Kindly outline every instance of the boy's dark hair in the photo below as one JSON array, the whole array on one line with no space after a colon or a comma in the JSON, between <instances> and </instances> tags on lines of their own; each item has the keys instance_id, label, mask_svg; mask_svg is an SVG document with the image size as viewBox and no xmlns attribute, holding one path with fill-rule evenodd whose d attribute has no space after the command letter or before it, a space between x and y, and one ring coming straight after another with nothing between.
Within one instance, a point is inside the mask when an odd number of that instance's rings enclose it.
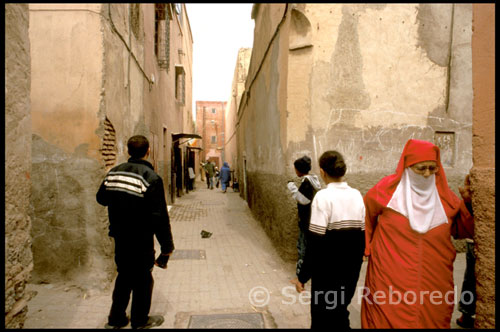
<instances>
[{"instance_id":1,"label":"boy's dark hair","mask_svg":"<svg viewBox=\"0 0 500 332\"><path fill-rule=\"evenodd\" d=\"M323 153L319 160L319 164L320 168L330 176L330 177L337 178L344 176L347 168L343 157L340 153L336 151L331 150Z\"/></svg>"},{"instance_id":2,"label":"boy's dark hair","mask_svg":"<svg viewBox=\"0 0 500 332\"><path fill-rule=\"evenodd\" d=\"M140 159L144 157L145 156L147 152L149 147L149 143L146 137L141 135L136 135L129 138L129 139L127 143L128 151L129 155L133 158L136 159Z\"/></svg>"},{"instance_id":3,"label":"boy's dark hair","mask_svg":"<svg viewBox=\"0 0 500 332\"><path fill-rule=\"evenodd\" d=\"M304 174L308 174L308 173L311 169L311 160L308 156L304 156L294 161L294 166L300 173Z\"/></svg>"}]
</instances>

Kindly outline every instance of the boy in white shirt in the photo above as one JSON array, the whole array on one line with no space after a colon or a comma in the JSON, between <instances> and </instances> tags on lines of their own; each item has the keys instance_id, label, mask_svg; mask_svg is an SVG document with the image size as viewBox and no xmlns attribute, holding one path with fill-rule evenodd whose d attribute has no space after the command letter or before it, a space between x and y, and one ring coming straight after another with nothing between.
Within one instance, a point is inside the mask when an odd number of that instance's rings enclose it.
<instances>
[{"instance_id":1,"label":"boy in white shirt","mask_svg":"<svg viewBox=\"0 0 500 332\"><path fill-rule=\"evenodd\" d=\"M338 328L349 328L349 313L347 308L354 294L361 267L365 243L364 231L365 209L363 198L358 190L350 187L343 179L347 169L342 155L336 151L327 151L319 158L320 174L327 187L317 192L312 202L310 223L305 257L298 277L299 281L296 286L298 292L303 291L305 283L311 278L311 328L333 327Z\"/></svg>"}]
</instances>

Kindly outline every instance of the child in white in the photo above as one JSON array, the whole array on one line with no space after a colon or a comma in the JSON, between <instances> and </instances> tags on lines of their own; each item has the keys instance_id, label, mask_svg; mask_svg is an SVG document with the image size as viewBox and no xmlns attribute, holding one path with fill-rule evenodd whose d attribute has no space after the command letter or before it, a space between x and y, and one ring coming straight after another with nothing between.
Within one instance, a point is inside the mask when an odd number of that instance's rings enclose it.
<instances>
[{"instance_id":1,"label":"child in white","mask_svg":"<svg viewBox=\"0 0 500 332\"><path fill-rule=\"evenodd\" d=\"M311 278L311 328L330 327L349 329L349 312L347 308L350 303L355 291L362 263L365 244L364 230L365 208L362 194L356 189L352 188L342 179L346 172L346 167L342 155L335 151L326 151L320 158L320 175L328 187L317 192L312 202L310 223L305 256L299 276L299 283L295 286L300 293L304 288L304 284Z\"/></svg>"}]
</instances>

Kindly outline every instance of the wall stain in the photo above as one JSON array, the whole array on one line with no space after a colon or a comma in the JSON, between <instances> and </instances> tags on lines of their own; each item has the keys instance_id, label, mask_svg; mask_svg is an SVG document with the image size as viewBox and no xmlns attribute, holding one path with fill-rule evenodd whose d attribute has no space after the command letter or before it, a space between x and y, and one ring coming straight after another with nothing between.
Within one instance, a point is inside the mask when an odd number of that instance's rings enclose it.
<instances>
[{"instance_id":1,"label":"wall stain","mask_svg":"<svg viewBox=\"0 0 500 332\"><path fill-rule=\"evenodd\" d=\"M421 47L426 53L429 59L436 64L442 67L448 67L451 50L450 46L451 42L453 4L418 4L416 22L418 25L418 43L416 46Z\"/></svg>"},{"instance_id":2,"label":"wall stain","mask_svg":"<svg viewBox=\"0 0 500 332\"><path fill-rule=\"evenodd\" d=\"M370 105L370 98L366 90L363 80L363 63L359 40L358 27L358 17L356 7L344 5L342 8L342 18L335 47L331 60L332 65L331 72L331 80L333 84L331 91L327 94L326 99L330 103L332 108L339 109L368 109Z\"/></svg>"}]
</instances>

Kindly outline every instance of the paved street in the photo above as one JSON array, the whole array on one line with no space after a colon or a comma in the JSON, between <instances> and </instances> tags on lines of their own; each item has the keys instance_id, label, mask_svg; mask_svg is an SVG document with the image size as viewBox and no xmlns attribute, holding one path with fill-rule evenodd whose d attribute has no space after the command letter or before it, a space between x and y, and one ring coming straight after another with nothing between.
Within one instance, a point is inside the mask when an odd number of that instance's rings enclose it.
<instances>
[{"instance_id":1,"label":"paved street","mask_svg":"<svg viewBox=\"0 0 500 332\"><path fill-rule=\"evenodd\" d=\"M153 274L155 281L151 314L165 315L165 321L160 328L221 327L307 328L310 324L309 307L305 298L301 301L289 282L294 276L295 265L280 258L266 235L252 215L245 201L230 188L225 195L220 189L208 190L203 182L196 182L197 189L179 198L170 209L172 228L176 250L168 265L168 270L163 270L155 267ZM65 284L28 285L28 291L38 292L29 303L28 315L24 328L103 328L111 303L111 284L107 292L88 291L69 282ZM455 264L455 281L460 291L465 265L465 254L458 254ZM351 307L351 327L360 328L358 297L355 293ZM363 286L366 267L364 262L358 286ZM456 328L455 320L459 315L455 307L451 328ZM202 230L213 234L207 238L201 238ZM249 295L253 289L253 297Z\"/></svg>"}]
</instances>

